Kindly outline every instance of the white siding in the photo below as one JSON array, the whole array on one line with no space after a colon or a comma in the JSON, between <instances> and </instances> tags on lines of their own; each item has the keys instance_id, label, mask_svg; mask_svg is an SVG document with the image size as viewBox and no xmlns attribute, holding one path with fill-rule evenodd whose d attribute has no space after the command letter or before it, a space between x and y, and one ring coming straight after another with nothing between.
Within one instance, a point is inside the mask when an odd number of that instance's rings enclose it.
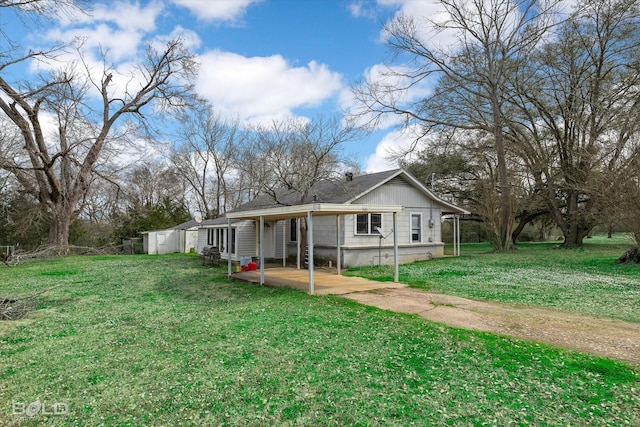
<instances>
[{"instance_id":1,"label":"white siding","mask_svg":"<svg viewBox=\"0 0 640 427\"><path fill-rule=\"evenodd\" d=\"M243 221L232 224L232 229L235 229L236 247L236 252L232 255L231 259L235 261L239 261L241 257L252 256L256 256L256 242L253 221ZM224 247L224 251L220 254L224 260L228 258L227 252L231 249L227 244L228 239L227 235L228 225L217 225L213 227L211 226L200 227L198 230L197 245L196 249L199 254L204 246L208 246L207 241L207 234L208 230L215 229L223 230L223 242L218 242L218 247Z\"/></svg>"},{"instance_id":2,"label":"white siding","mask_svg":"<svg viewBox=\"0 0 640 427\"><path fill-rule=\"evenodd\" d=\"M288 221L277 221L275 224L275 255L274 253L275 258L281 259L283 252L282 246L283 248L283 227L285 227Z\"/></svg>"},{"instance_id":3,"label":"white siding","mask_svg":"<svg viewBox=\"0 0 640 427\"><path fill-rule=\"evenodd\" d=\"M236 231L236 253L232 255L232 260L240 260L241 257L247 257L256 256L256 246L255 229L253 221L243 221L237 224L234 224Z\"/></svg>"},{"instance_id":4,"label":"white siding","mask_svg":"<svg viewBox=\"0 0 640 427\"><path fill-rule=\"evenodd\" d=\"M397 177L380 187L366 194L352 204L385 205L403 205L403 211L397 214L397 226L395 231L398 241L400 262L403 263L443 256L444 248L441 237L441 218L442 208L423 192L401 177ZM342 217L341 244L344 267L363 265L393 264L393 214L382 214L383 240L378 234L364 235L356 235L356 215L346 215ZM315 248L318 256L335 260L335 217L331 219L316 227L315 242L321 248ZM411 242L411 214L421 214L421 242ZM429 227L430 219L434 227Z\"/></svg>"},{"instance_id":5,"label":"white siding","mask_svg":"<svg viewBox=\"0 0 640 427\"><path fill-rule=\"evenodd\" d=\"M372 204L401 205L404 209L397 217L398 231L398 244L411 244L411 213L422 213L422 231L423 243L434 243L441 242L441 216L442 208L424 193L416 188L404 179L397 177L386 184L373 190L354 202L354 204ZM385 214L383 218L383 227L386 236L392 228L392 214ZM356 245L367 244L357 236L349 236L349 227L345 231L345 239L349 240L351 244ZM428 227L430 218L433 222L433 228ZM353 230L354 216L350 216Z\"/></svg>"},{"instance_id":6,"label":"white siding","mask_svg":"<svg viewBox=\"0 0 640 427\"><path fill-rule=\"evenodd\" d=\"M180 230L159 230L157 231L152 231L148 232L143 235L143 246L148 254L166 254L180 252L178 246L180 235Z\"/></svg>"},{"instance_id":7,"label":"white siding","mask_svg":"<svg viewBox=\"0 0 640 427\"><path fill-rule=\"evenodd\" d=\"M422 192L403 179L398 177L368 193L353 203L376 205L374 204L389 205L401 205L405 207L427 207L431 206L431 200Z\"/></svg>"},{"instance_id":8,"label":"white siding","mask_svg":"<svg viewBox=\"0 0 640 427\"><path fill-rule=\"evenodd\" d=\"M318 245L336 245L336 216L322 216L313 218L314 236L314 243Z\"/></svg>"},{"instance_id":9,"label":"white siding","mask_svg":"<svg viewBox=\"0 0 640 427\"><path fill-rule=\"evenodd\" d=\"M207 244L207 234L208 228L199 228L197 231L197 239L196 252L201 253L203 248L208 245Z\"/></svg>"},{"instance_id":10,"label":"white siding","mask_svg":"<svg viewBox=\"0 0 640 427\"><path fill-rule=\"evenodd\" d=\"M198 242L198 231L194 229L190 229L185 231L185 241L184 252L189 253L187 252L196 251L197 246Z\"/></svg>"}]
</instances>

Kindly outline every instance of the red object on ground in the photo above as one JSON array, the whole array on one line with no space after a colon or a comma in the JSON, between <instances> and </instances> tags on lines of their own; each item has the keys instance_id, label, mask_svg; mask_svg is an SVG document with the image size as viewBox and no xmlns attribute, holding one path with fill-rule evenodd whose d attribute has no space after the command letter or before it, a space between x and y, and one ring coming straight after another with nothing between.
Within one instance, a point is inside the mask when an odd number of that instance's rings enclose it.
<instances>
[{"instance_id":1,"label":"red object on ground","mask_svg":"<svg viewBox=\"0 0 640 427\"><path fill-rule=\"evenodd\" d=\"M249 271L257 270L257 263L252 261L247 264L247 266Z\"/></svg>"}]
</instances>

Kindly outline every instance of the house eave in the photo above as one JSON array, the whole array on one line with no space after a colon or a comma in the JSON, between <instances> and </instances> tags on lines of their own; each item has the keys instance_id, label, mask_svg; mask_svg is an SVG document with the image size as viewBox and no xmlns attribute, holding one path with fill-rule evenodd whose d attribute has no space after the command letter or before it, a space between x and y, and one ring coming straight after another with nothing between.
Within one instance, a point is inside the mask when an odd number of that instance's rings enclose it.
<instances>
[{"instance_id":1,"label":"house eave","mask_svg":"<svg viewBox=\"0 0 640 427\"><path fill-rule=\"evenodd\" d=\"M375 205L353 204L315 203L299 205L278 207L228 213L225 216L230 219L247 219L258 220L262 217L266 220L278 220L306 216L309 212L314 216L323 216L371 213L388 213L401 212L404 207L397 205Z\"/></svg>"}]
</instances>

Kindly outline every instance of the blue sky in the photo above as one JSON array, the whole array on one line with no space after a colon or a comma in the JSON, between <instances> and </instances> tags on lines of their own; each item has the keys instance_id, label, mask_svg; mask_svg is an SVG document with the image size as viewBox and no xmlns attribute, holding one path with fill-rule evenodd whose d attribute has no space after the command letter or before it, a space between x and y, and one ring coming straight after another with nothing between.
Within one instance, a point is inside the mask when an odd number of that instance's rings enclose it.
<instances>
[{"instance_id":1,"label":"blue sky","mask_svg":"<svg viewBox=\"0 0 640 427\"><path fill-rule=\"evenodd\" d=\"M13 15L5 13L0 18L4 31L25 46L40 46L58 39L69 40L75 36L85 37L88 48L100 46L108 51L109 60L119 67L132 63L144 40L166 38L179 33L185 38L200 62L200 72L196 88L201 95L212 102L215 109L248 122L263 122L290 117L312 117L318 114L331 115L351 107L350 87L390 57L381 39L382 23L399 13L427 16L433 16L433 2L426 0L167 0L135 1L120 1L94 2L92 13L67 19L51 19L46 28L37 31L27 27ZM345 151L358 159L363 170L371 172L395 167L385 161L387 150L407 144L407 138L398 135L393 122L389 122L365 140L351 143Z\"/></svg>"}]
</instances>

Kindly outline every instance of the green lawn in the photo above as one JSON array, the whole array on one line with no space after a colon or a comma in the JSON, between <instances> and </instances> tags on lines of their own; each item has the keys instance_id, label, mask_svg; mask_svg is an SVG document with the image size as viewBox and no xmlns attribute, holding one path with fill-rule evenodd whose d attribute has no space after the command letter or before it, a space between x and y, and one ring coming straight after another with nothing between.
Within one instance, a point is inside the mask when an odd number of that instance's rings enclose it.
<instances>
[{"instance_id":1,"label":"green lawn","mask_svg":"<svg viewBox=\"0 0 640 427\"><path fill-rule=\"evenodd\" d=\"M489 244L462 245L460 257L435 259L431 261L419 262L400 266L400 281L414 287L434 292L478 299L512 302L549 307L636 322L640 322L640 265L619 265L614 262L630 244L629 240L620 235L612 239L597 236L586 240L585 247L576 249L560 249L558 243L540 243L520 244L517 251L505 254L492 253ZM386 281L393 279L392 267L353 268L348 274Z\"/></svg>"},{"instance_id":2,"label":"green lawn","mask_svg":"<svg viewBox=\"0 0 640 427\"><path fill-rule=\"evenodd\" d=\"M54 285L63 285L41 296L37 309L24 320L0 323L0 425L165 426L190 425L337 425L447 425L464 426L497 425L638 425L640 421L640 371L623 363L489 334L448 328L414 316L383 311L336 297L314 297L292 290L261 287L224 280L222 272L203 267L193 255L149 256L72 257L0 268L0 296L25 294ZM444 265L453 272L457 262L468 263L480 255L428 263L423 268ZM637 278L638 269L610 270L611 274ZM67 414L44 414L34 402L44 403L44 413L67 408Z\"/></svg>"}]
</instances>

